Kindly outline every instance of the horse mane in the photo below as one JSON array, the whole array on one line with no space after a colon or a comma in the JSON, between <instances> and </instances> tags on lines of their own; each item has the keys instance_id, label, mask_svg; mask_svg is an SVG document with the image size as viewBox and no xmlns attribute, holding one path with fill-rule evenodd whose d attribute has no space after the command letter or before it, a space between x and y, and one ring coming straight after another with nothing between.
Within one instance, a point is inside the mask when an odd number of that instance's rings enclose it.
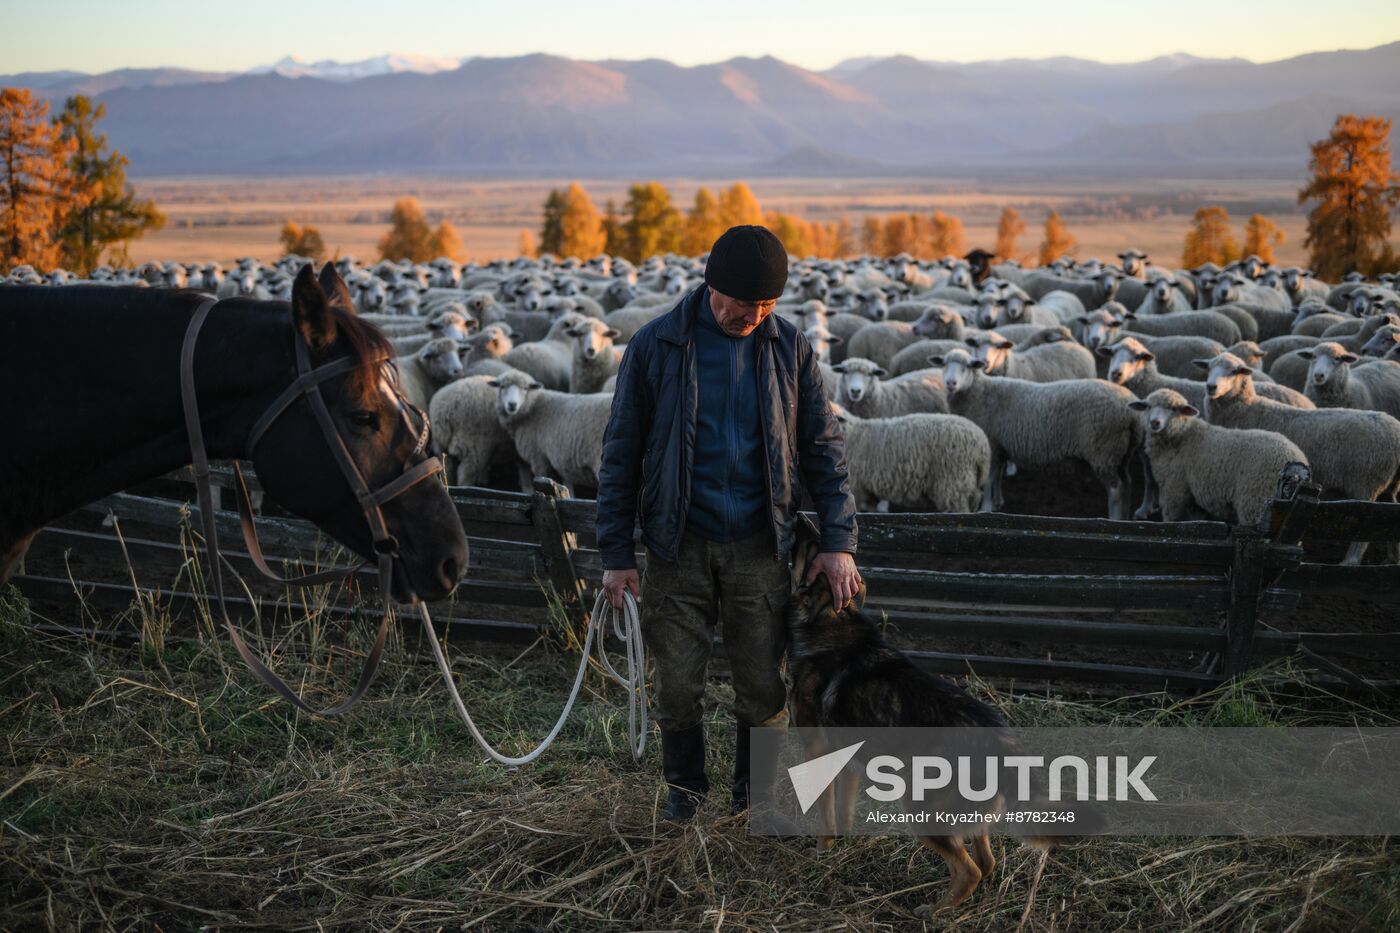
<instances>
[{"instance_id":1,"label":"horse mane","mask_svg":"<svg viewBox=\"0 0 1400 933\"><path fill-rule=\"evenodd\" d=\"M350 390L362 402L367 401L375 390L385 363L393 361L396 356L392 342L377 325L359 318L353 310L341 307L339 303L332 303L330 307L335 321L338 336L342 338L350 354L356 361L355 369L351 371Z\"/></svg>"}]
</instances>

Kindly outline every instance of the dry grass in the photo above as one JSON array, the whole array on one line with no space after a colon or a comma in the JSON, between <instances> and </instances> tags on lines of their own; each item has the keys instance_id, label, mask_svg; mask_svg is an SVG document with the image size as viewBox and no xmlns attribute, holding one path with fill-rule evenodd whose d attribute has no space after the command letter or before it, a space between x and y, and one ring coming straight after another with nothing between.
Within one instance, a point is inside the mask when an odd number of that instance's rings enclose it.
<instances>
[{"instance_id":1,"label":"dry grass","mask_svg":"<svg viewBox=\"0 0 1400 933\"><path fill-rule=\"evenodd\" d=\"M371 696L344 720L319 721L299 716L257 684L229 650L205 637L151 643L142 651L35 634L27 605L12 590L0 595L0 719L6 738L0 779L0 929L188 928L537 930L542 929L918 930L913 909L938 897L947 878L940 864L912 841L853 838L818 856L802 842L751 836L717 789L700 821L684 829L658 824L658 754L634 766L627 752L621 693L595 677L557 745L537 765L512 772L484 762L451 714L426 653L396 640ZM1031 930L1382 930L1400 924L1400 861L1385 839L1103 839L1052 854L1025 925ZM1019 724L1166 723L1392 723L1397 711L1365 708L1300 686L1276 670L1212 695L1178 702L1159 696L1093 701L1046 694L1016 695L973 684ZM573 659L540 642L525 655L461 644L452 654L466 698L491 734L520 752L546 729L561 702ZM1039 856L999 843L999 874L951 918L964 931L1016 929ZM319 700L347 689L369 633L357 632L338 648L312 648L303 630L284 642L275 667ZM714 683L710 694L711 776L720 787L731 766L727 687ZM144 606L142 625L161 608Z\"/></svg>"}]
</instances>

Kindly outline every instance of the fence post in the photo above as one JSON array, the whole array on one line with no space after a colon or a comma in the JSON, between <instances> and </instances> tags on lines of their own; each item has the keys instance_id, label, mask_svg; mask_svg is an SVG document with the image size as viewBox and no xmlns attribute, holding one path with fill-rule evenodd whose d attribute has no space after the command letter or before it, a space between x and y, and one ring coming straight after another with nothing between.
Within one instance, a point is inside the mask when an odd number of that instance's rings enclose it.
<instances>
[{"instance_id":1,"label":"fence post","mask_svg":"<svg viewBox=\"0 0 1400 933\"><path fill-rule=\"evenodd\" d=\"M564 531L555 500L566 492L561 485L547 477L535 477L533 481L533 507L531 511L533 525L539 541L552 585L567 607L581 604L582 583L573 566L572 554L578 545L575 533Z\"/></svg>"},{"instance_id":2,"label":"fence post","mask_svg":"<svg viewBox=\"0 0 1400 933\"><path fill-rule=\"evenodd\" d=\"M1230 575L1230 600L1226 625L1227 642L1224 673L1227 678L1232 678L1248 670L1263 581L1266 555L1270 539L1260 531L1237 526L1231 533L1233 553Z\"/></svg>"}]
</instances>

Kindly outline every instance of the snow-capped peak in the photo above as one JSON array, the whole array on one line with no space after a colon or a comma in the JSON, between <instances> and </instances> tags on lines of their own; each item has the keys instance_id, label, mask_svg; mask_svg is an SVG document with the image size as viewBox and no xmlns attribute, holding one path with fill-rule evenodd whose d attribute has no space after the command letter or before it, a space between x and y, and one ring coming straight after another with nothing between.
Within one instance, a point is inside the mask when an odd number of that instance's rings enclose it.
<instances>
[{"instance_id":1,"label":"snow-capped peak","mask_svg":"<svg viewBox=\"0 0 1400 933\"><path fill-rule=\"evenodd\" d=\"M456 69L462 63L458 58L398 53L391 53L355 62L340 62L328 59L316 62L308 62L298 56L288 55L270 65L258 66L248 70L250 74L276 73L285 77L312 77L330 81L352 81L368 77L387 74L409 72L429 74Z\"/></svg>"}]
</instances>

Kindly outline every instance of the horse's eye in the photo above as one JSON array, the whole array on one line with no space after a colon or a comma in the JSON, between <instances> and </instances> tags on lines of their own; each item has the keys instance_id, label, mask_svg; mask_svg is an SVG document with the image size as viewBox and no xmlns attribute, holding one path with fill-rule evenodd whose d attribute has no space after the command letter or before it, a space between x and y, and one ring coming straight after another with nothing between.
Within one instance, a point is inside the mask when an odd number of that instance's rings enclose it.
<instances>
[{"instance_id":1,"label":"horse's eye","mask_svg":"<svg viewBox=\"0 0 1400 933\"><path fill-rule=\"evenodd\" d=\"M377 426L378 418L374 412L361 410L350 413L350 421L357 426L371 428Z\"/></svg>"}]
</instances>

